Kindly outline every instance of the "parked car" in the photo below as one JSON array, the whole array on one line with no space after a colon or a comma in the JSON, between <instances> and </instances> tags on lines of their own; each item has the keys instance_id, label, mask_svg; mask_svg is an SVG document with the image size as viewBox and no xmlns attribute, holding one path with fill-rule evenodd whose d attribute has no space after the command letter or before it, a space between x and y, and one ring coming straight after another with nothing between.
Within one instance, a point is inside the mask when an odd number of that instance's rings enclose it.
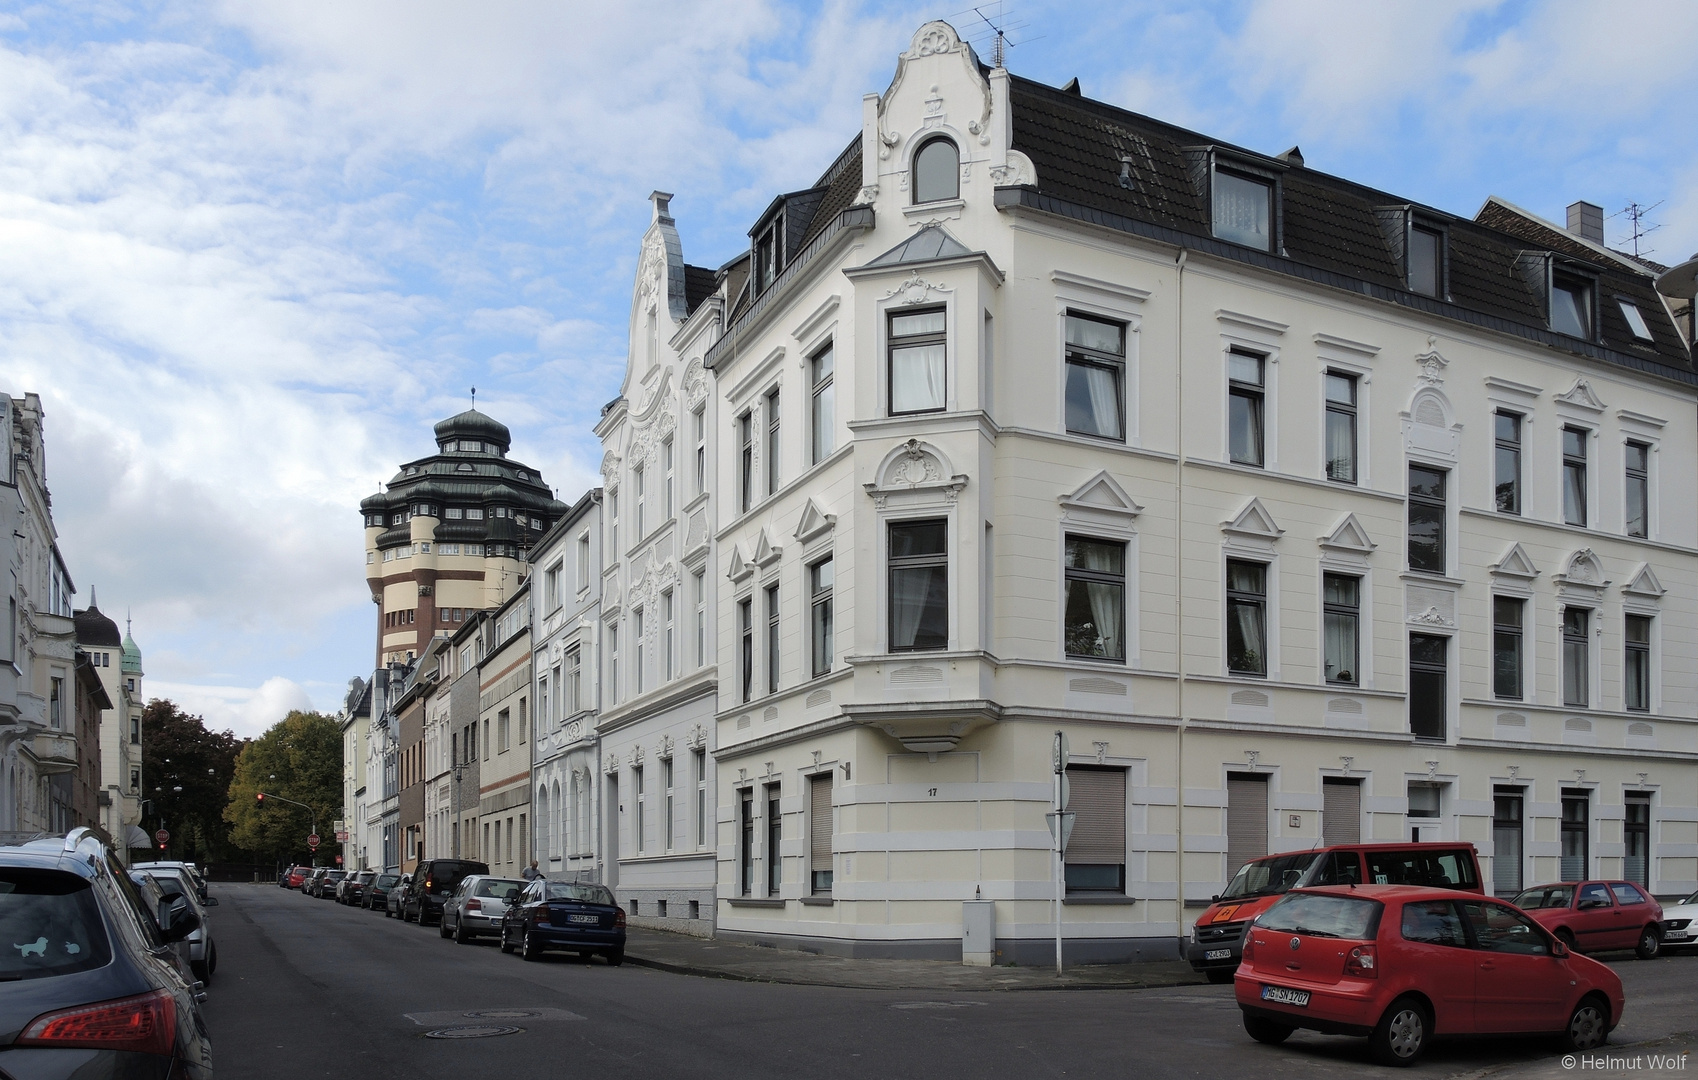
<instances>
[{"instance_id":1,"label":"parked car","mask_svg":"<svg viewBox=\"0 0 1698 1080\"><path fill-rule=\"evenodd\" d=\"M415 870L406 893L403 912L403 921L416 920L422 927L440 919L444 903L463 879L470 874L488 875L489 871L487 864L471 860L451 859L438 859L424 862Z\"/></svg>"},{"instance_id":2,"label":"parked car","mask_svg":"<svg viewBox=\"0 0 1698 1080\"><path fill-rule=\"evenodd\" d=\"M382 909L387 913L389 896L401 880L401 875L388 871L379 872L363 890L359 905L368 910Z\"/></svg>"},{"instance_id":3,"label":"parked car","mask_svg":"<svg viewBox=\"0 0 1698 1080\"><path fill-rule=\"evenodd\" d=\"M404 918L406 896L411 884L412 874L401 874L396 883L389 888L385 903L385 917L397 917Z\"/></svg>"},{"instance_id":4,"label":"parked car","mask_svg":"<svg viewBox=\"0 0 1698 1080\"><path fill-rule=\"evenodd\" d=\"M507 908L498 934L501 951L507 954L517 947L526 961L539 960L544 950L551 948L572 951L583 957L600 953L613 967L622 964L626 939L626 914L605 886L597 884L557 882L540 879L529 882Z\"/></svg>"},{"instance_id":5,"label":"parked car","mask_svg":"<svg viewBox=\"0 0 1698 1080\"><path fill-rule=\"evenodd\" d=\"M170 946L193 930L195 916L187 904L168 905L166 931L161 934L143 898L98 833L79 827L65 836L0 847L0 933L20 945L0 953L0 1029L10 1033L4 1055L6 1075L44 1080L95 1075L160 1078L170 1075L210 1080L210 1046L195 994L170 959Z\"/></svg>"},{"instance_id":6,"label":"parked car","mask_svg":"<svg viewBox=\"0 0 1698 1080\"><path fill-rule=\"evenodd\" d=\"M203 905L186 870L181 864L138 864L132 870L146 875L156 882L167 900L182 896L196 912L201 924L188 936L190 966L196 978L209 985L217 965L217 951L207 907L218 902L210 897Z\"/></svg>"},{"instance_id":7,"label":"parked car","mask_svg":"<svg viewBox=\"0 0 1698 1080\"><path fill-rule=\"evenodd\" d=\"M278 875L277 882L279 887L285 889L289 888L289 879L296 867L291 866L283 869Z\"/></svg>"},{"instance_id":8,"label":"parked car","mask_svg":"<svg viewBox=\"0 0 1698 1080\"><path fill-rule=\"evenodd\" d=\"M1186 956L1192 967L1217 984L1229 983L1239 962L1242 937L1252 921L1291 888L1341 884L1418 885L1484 893L1475 847L1466 843L1382 843L1337 846L1279 854L1251 860L1239 867L1226 888L1196 920Z\"/></svg>"},{"instance_id":9,"label":"parked car","mask_svg":"<svg viewBox=\"0 0 1698 1080\"><path fill-rule=\"evenodd\" d=\"M323 876L329 872L330 867L318 867L311 870L308 876L304 879L301 889L303 895L311 896L316 895L316 886Z\"/></svg>"},{"instance_id":10,"label":"parked car","mask_svg":"<svg viewBox=\"0 0 1698 1080\"><path fill-rule=\"evenodd\" d=\"M143 908L160 938L166 937L166 930L179 915L177 909L192 910L186 901L167 897L158 881L141 872L130 870L127 878L141 899ZM170 937L169 948L163 951L181 979L195 992L199 1000L204 1000L204 987L192 967L192 948L187 935L180 937Z\"/></svg>"},{"instance_id":11,"label":"parked car","mask_svg":"<svg viewBox=\"0 0 1698 1080\"><path fill-rule=\"evenodd\" d=\"M1367 1037L1373 1057L1383 1065L1406 1066L1419 1059L1434 1036L1461 1034L1558 1034L1572 1052L1597 1049L1619 1021L1625 1004L1621 981L1610 968L1575 952L1529 916L1504 901L1428 887L1368 885L1291 890L1256 918L1247 935L1234 989L1248 1035L1261 1043L1279 1044L1298 1028Z\"/></svg>"},{"instance_id":12,"label":"parked car","mask_svg":"<svg viewBox=\"0 0 1698 1080\"><path fill-rule=\"evenodd\" d=\"M1662 936L1662 948L1667 949L1681 947L1690 947L1698 943L1698 926L1693 925L1698 916L1698 891L1663 909Z\"/></svg>"},{"instance_id":13,"label":"parked car","mask_svg":"<svg viewBox=\"0 0 1698 1080\"><path fill-rule=\"evenodd\" d=\"M360 871L347 874L338 886L335 899L339 903L350 906L357 904L366 887L376 876L375 871Z\"/></svg>"},{"instance_id":14,"label":"parked car","mask_svg":"<svg viewBox=\"0 0 1698 1080\"><path fill-rule=\"evenodd\" d=\"M314 877L311 895L320 899L335 899L336 890L341 881L345 879L347 872L337 869L330 869Z\"/></svg>"},{"instance_id":15,"label":"parked car","mask_svg":"<svg viewBox=\"0 0 1698 1080\"><path fill-rule=\"evenodd\" d=\"M1635 883L1615 879L1537 886L1523 891L1514 902L1573 949L1586 952L1614 949L1633 949L1640 959L1651 959L1659 952L1663 935L1662 921L1665 914L1657 901Z\"/></svg>"},{"instance_id":16,"label":"parked car","mask_svg":"<svg viewBox=\"0 0 1698 1080\"><path fill-rule=\"evenodd\" d=\"M525 880L481 875L470 875L463 879L450 898L445 902L439 924L440 936L446 938L452 936L456 943L465 944L475 937L486 934L499 934L508 904L526 885Z\"/></svg>"},{"instance_id":17,"label":"parked car","mask_svg":"<svg viewBox=\"0 0 1698 1080\"><path fill-rule=\"evenodd\" d=\"M310 878L314 868L305 866L294 866L286 873L283 884L286 888L299 890L304 888L306 881Z\"/></svg>"},{"instance_id":18,"label":"parked car","mask_svg":"<svg viewBox=\"0 0 1698 1080\"><path fill-rule=\"evenodd\" d=\"M192 862L172 861L154 861L132 864L131 869L152 870L158 868L166 868L181 871L192 884L202 905L207 905L210 898L207 882L197 866Z\"/></svg>"}]
</instances>

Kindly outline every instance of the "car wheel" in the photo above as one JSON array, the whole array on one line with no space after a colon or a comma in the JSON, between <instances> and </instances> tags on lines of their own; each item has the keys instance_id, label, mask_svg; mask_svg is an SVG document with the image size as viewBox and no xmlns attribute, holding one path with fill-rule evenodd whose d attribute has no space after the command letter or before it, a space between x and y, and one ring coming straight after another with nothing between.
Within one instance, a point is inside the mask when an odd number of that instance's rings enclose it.
<instances>
[{"instance_id":1,"label":"car wheel","mask_svg":"<svg viewBox=\"0 0 1698 1080\"><path fill-rule=\"evenodd\" d=\"M1570 951L1578 952L1575 936L1570 929L1565 927L1557 930L1556 935Z\"/></svg>"},{"instance_id":2,"label":"car wheel","mask_svg":"<svg viewBox=\"0 0 1698 1080\"><path fill-rule=\"evenodd\" d=\"M1207 970L1205 974L1209 983L1216 985L1229 984L1233 983L1236 969L1215 968Z\"/></svg>"},{"instance_id":3,"label":"car wheel","mask_svg":"<svg viewBox=\"0 0 1698 1080\"><path fill-rule=\"evenodd\" d=\"M207 965L207 970L209 976L216 971L218 958L215 944L210 947Z\"/></svg>"},{"instance_id":4,"label":"car wheel","mask_svg":"<svg viewBox=\"0 0 1698 1080\"><path fill-rule=\"evenodd\" d=\"M1388 1008L1370 1036L1369 1043L1372 1055L1379 1064L1400 1067L1413 1064L1425 1050L1431 1025L1426 1010L1416 998L1405 997L1397 1000Z\"/></svg>"},{"instance_id":5,"label":"car wheel","mask_svg":"<svg viewBox=\"0 0 1698 1080\"><path fill-rule=\"evenodd\" d=\"M511 954L512 949L505 925L501 928L499 946L501 952L505 954Z\"/></svg>"},{"instance_id":6,"label":"car wheel","mask_svg":"<svg viewBox=\"0 0 1698 1080\"><path fill-rule=\"evenodd\" d=\"M542 948L532 932L527 929L523 935L521 946L521 958L526 961L533 962L540 960L542 953Z\"/></svg>"},{"instance_id":7,"label":"car wheel","mask_svg":"<svg viewBox=\"0 0 1698 1080\"><path fill-rule=\"evenodd\" d=\"M1295 1031L1293 1027L1262 1018L1245 1015L1243 1021L1245 1030L1255 1041L1269 1045L1277 1045L1282 1043Z\"/></svg>"},{"instance_id":8,"label":"car wheel","mask_svg":"<svg viewBox=\"0 0 1698 1080\"><path fill-rule=\"evenodd\" d=\"M607 960L610 966L621 966L624 960L624 952L623 947L612 951L607 954Z\"/></svg>"},{"instance_id":9,"label":"car wheel","mask_svg":"<svg viewBox=\"0 0 1698 1080\"><path fill-rule=\"evenodd\" d=\"M1652 959L1658 955L1661 947L1661 936L1656 926L1648 925L1643 929L1638 941L1635 951L1637 957L1642 960Z\"/></svg>"},{"instance_id":10,"label":"car wheel","mask_svg":"<svg viewBox=\"0 0 1698 1080\"><path fill-rule=\"evenodd\" d=\"M464 921L457 922L453 937L456 944L463 945L468 944L470 939L466 931Z\"/></svg>"},{"instance_id":11,"label":"car wheel","mask_svg":"<svg viewBox=\"0 0 1698 1080\"><path fill-rule=\"evenodd\" d=\"M1609 1030L1607 1007L1599 998L1590 996L1578 1003L1563 1032L1563 1041L1566 1048L1573 1051L1584 1051L1596 1049L1607 1041Z\"/></svg>"},{"instance_id":12,"label":"car wheel","mask_svg":"<svg viewBox=\"0 0 1698 1080\"><path fill-rule=\"evenodd\" d=\"M439 918L438 922L439 934L439 938L446 939L450 936L450 932L447 926L445 916Z\"/></svg>"}]
</instances>

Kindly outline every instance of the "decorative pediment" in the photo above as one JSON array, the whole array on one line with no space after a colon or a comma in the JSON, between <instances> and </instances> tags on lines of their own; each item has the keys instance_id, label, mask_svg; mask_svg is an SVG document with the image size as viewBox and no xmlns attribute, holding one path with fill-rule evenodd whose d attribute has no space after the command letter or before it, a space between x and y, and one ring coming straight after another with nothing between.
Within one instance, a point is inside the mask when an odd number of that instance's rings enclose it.
<instances>
[{"instance_id":1,"label":"decorative pediment","mask_svg":"<svg viewBox=\"0 0 1698 1080\"><path fill-rule=\"evenodd\" d=\"M1081 512L1116 515L1129 520L1136 517L1143 509L1107 471L1100 471L1071 493L1060 496L1059 501L1064 513Z\"/></svg>"},{"instance_id":2,"label":"decorative pediment","mask_svg":"<svg viewBox=\"0 0 1698 1080\"><path fill-rule=\"evenodd\" d=\"M617 492L619 485L620 467L623 459L610 449L604 455L600 468L600 472L603 478L605 490L609 492Z\"/></svg>"},{"instance_id":3,"label":"decorative pediment","mask_svg":"<svg viewBox=\"0 0 1698 1080\"><path fill-rule=\"evenodd\" d=\"M806 545L816 538L835 529L836 515L825 513L811 496L806 502L796 528L793 534L799 543Z\"/></svg>"},{"instance_id":4,"label":"decorative pediment","mask_svg":"<svg viewBox=\"0 0 1698 1080\"><path fill-rule=\"evenodd\" d=\"M1538 576L1540 572L1519 543L1512 543L1496 563L1490 565L1488 569L1493 575L1530 581Z\"/></svg>"},{"instance_id":5,"label":"decorative pediment","mask_svg":"<svg viewBox=\"0 0 1698 1080\"><path fill-rule=\"evenodd\" d=\"M907 306L923 304L942 297L952 291L926 280L916 271L896 286L886 292L884 298L900 305Z\"/></svg>"},{"instance_id":6,"label":"decorative pediment","mask_svg":"<svg viewBox=\"0 0 1698 1080\"><path fill-rule=\"evenodd\" d=\"M682 381L684 402L692 412L707 396L707 379L702 359L698 357L692 359L687 366Z\"/></svg>"},{"instance_id":7,"label":"decorative pediment","mask_svg":"<svg viewBox=\"0 0 1698 1080\"><path fill-rule=\"evenodd\" d=\"M1660 599L1666 591L1652 569L1649 563L1643 563L1628 582L1622 586L1622 593L1649 599Z\"/></svg>"},{"instance_id":8,"label":"decorative pediment","mask_svg":"<svg viewBox=\"0 0 1698 1080\"><path fill-rule=\"evenodd\" d=\"M1329 551L1346 553L1363 556L1370 554L1376 547L1353 513L1347 513L1328 535L1320 537L1318 541L1321 547Z\"/></svg>"},{"instance_id":9,"label":"decorative pediment","mask_svg":"<svg viewBox=\"0 0 1698 1080\"><path fill-rule=\"evenodd\" d=\"M751 562L755 565L764 568L771 566L781 558L781 547L772 543L769 529L763 528L757 538Z\"/></svg>"},{"instance_id":10,"label":"decorative pediment","mask_svg":"<svg viewBox=\"0 0 1698 1080\"><path fill-rule=\"evenodd\" d=\"M952 504L968 480L964 475L954 474L946 455L936 446L911 438L888 453L875 474L878 479L863 486L879 508L883 509L888 498L895 495L935 496Z\"/></svg>"},{"instance_id":11,"label":"decorative pediment","mask_svg":"<svg viewBox=\"0 0 1698 1080\"><path fill-rule=\"evenodd\" d=\"M743 557L740 543L732 547L728 565L728 578L734 582L744 581L754 573L754 565Z\"/></svg>"},{"instance_id":12,"label":"decorative pediment","mask_svg":"<svg viewBox=\"0 0 1698 1080\"><path fill-rule=\"evenodd\" d=\"M1606 408L1605 404L1598 396L1587 379L1579 378L1570 390L1556 397L1555 401L1591 412L1600 413Z\"/></svg>"},{"instance_id":13,"label":"decorative pediment","mask_svg":"<svg viewBox=\"0 0 1698 1080\"><path fill-rule=\"evenodd\" d=\"M1258 498L1253 497L1235 517L1221 524L1222 531L1232 536L1258 539L1270 543L1277 540L1284 533Z\"/></svg>"},{"instance_id":14,"label":"decorative pediment","mask_svg":"<svg viewBox=\"0 0 1698 1080\"><path fill-rule=\"evenodd\" d=\"M1556 575L1553 579L1562 593L1592 600L1598 599L1610 582L1604 578L1602 562L1590 549L1579 549L1568 559L1563 573Z\"/></svg>"}]
</instances>

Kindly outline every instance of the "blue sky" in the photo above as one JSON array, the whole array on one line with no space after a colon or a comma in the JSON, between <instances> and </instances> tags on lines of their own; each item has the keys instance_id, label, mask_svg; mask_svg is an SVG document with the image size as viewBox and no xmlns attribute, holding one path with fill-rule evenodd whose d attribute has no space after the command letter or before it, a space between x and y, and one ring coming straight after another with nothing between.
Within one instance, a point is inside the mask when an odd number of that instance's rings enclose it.
<instances>
[{"instance_id":1,"label":"blue sky","mask_svg":"<svg viewBox=\"0 0 1698 1080\"><path fill-rule=\"evenodd\" d=\"M85 606L93 588L109 615L132 611L152 690L246 735L298 705L334 709L347 679L370 665L374 612L365 589L358 501L430 445L429 424L464 407L475 384L480 407L514 428L515 450L571 500L595 480L594 417L619 386L635 254L653 189L671 190L688 261L716 266L745 246L747 225L777 192L808 186L858 130L861 94L887 86L896 56L924 20L942 16L982 43L985 23L951 5L686 2L586 6L512 2L87 3L0 6L0 388L41 392L48 408L48 467L62 547ZM1493 193L1559 222L1569 201L1653 205L1652 258L1677 262L1698 250L1698 127L1690 119L1698 5L1688 2L1139 2L1002 4L1014 32L1009 68L1054 85L1079 76L1085 93L1269 153L1300 144L1309 164L1465 216ZM1610 243L1624 244L1624 218L1607 221Z\"/></svg>"}]
</instances>

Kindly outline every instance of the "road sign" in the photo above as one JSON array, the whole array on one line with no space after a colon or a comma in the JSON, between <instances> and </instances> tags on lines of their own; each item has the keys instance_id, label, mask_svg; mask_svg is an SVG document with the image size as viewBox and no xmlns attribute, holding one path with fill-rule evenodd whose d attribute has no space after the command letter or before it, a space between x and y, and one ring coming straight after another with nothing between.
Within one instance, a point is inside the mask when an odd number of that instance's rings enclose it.
<instances>
[{"instance_id":1,"label":"road sign","mask_svg":"<svg viewBox=\"0 0 1698 1080\"><path fill-rule=\"evenodd\" d=\"M350 834L347 830L338 830L335 834L335 840L339 843L345 843L349 841Z\"/></svg>"},{"instance_id":2,"label":"road sign","mask_svg":"<svg viewBox=\"0 0 1698 1080\"><path fill-rule=\"evenodd\" d=\"M1054 772L1060 774L1064 774L1070 755L1069 741L1063 732L1057 731L1052 746L1052 768Z\"/></svg>"},{"instance_id":3,"label":"road sign","mask_svg":"<svg viewBox=\"0 0 1698 1080\"><path fill-rule=\"evenodd\" d=\"M334 858L337 865L342 865L344 861L343 856L338 855Z\"/></svg>"},{"instance_id":4,"label":"road sign","mask_svg":"<svg viewBox=\"0 0 1698 1080\"><path fill-rule=\"evenodd\" d=\"M316 850L320 843L320 838L318 834L314 833L307 838L309 849Z\"/></svg>"},{"instance_id":5,"label":"road sign","mask_svg":"<svg viewBox=\"0 0 1698 1080\"><path fill-rule=\"evenodd\" d=\"M1056 819L1060 817L1062 832L1059 845L1059 850L1064 853L1067 847L1076 822L1077 813L1073 812L1045 813L1046 822L1053 839L1056 833Z\"/></svg>"},{"instance_id":6,"label":"road sign","mask_svg":"<svg viewBox=\"0 0 1698 1080\"><path fill-rule=\"evenodd\" d=\"M170 833L161 827L154 835L156 842L163 845L169 841Z\"/></svg>"}]
</instances>

